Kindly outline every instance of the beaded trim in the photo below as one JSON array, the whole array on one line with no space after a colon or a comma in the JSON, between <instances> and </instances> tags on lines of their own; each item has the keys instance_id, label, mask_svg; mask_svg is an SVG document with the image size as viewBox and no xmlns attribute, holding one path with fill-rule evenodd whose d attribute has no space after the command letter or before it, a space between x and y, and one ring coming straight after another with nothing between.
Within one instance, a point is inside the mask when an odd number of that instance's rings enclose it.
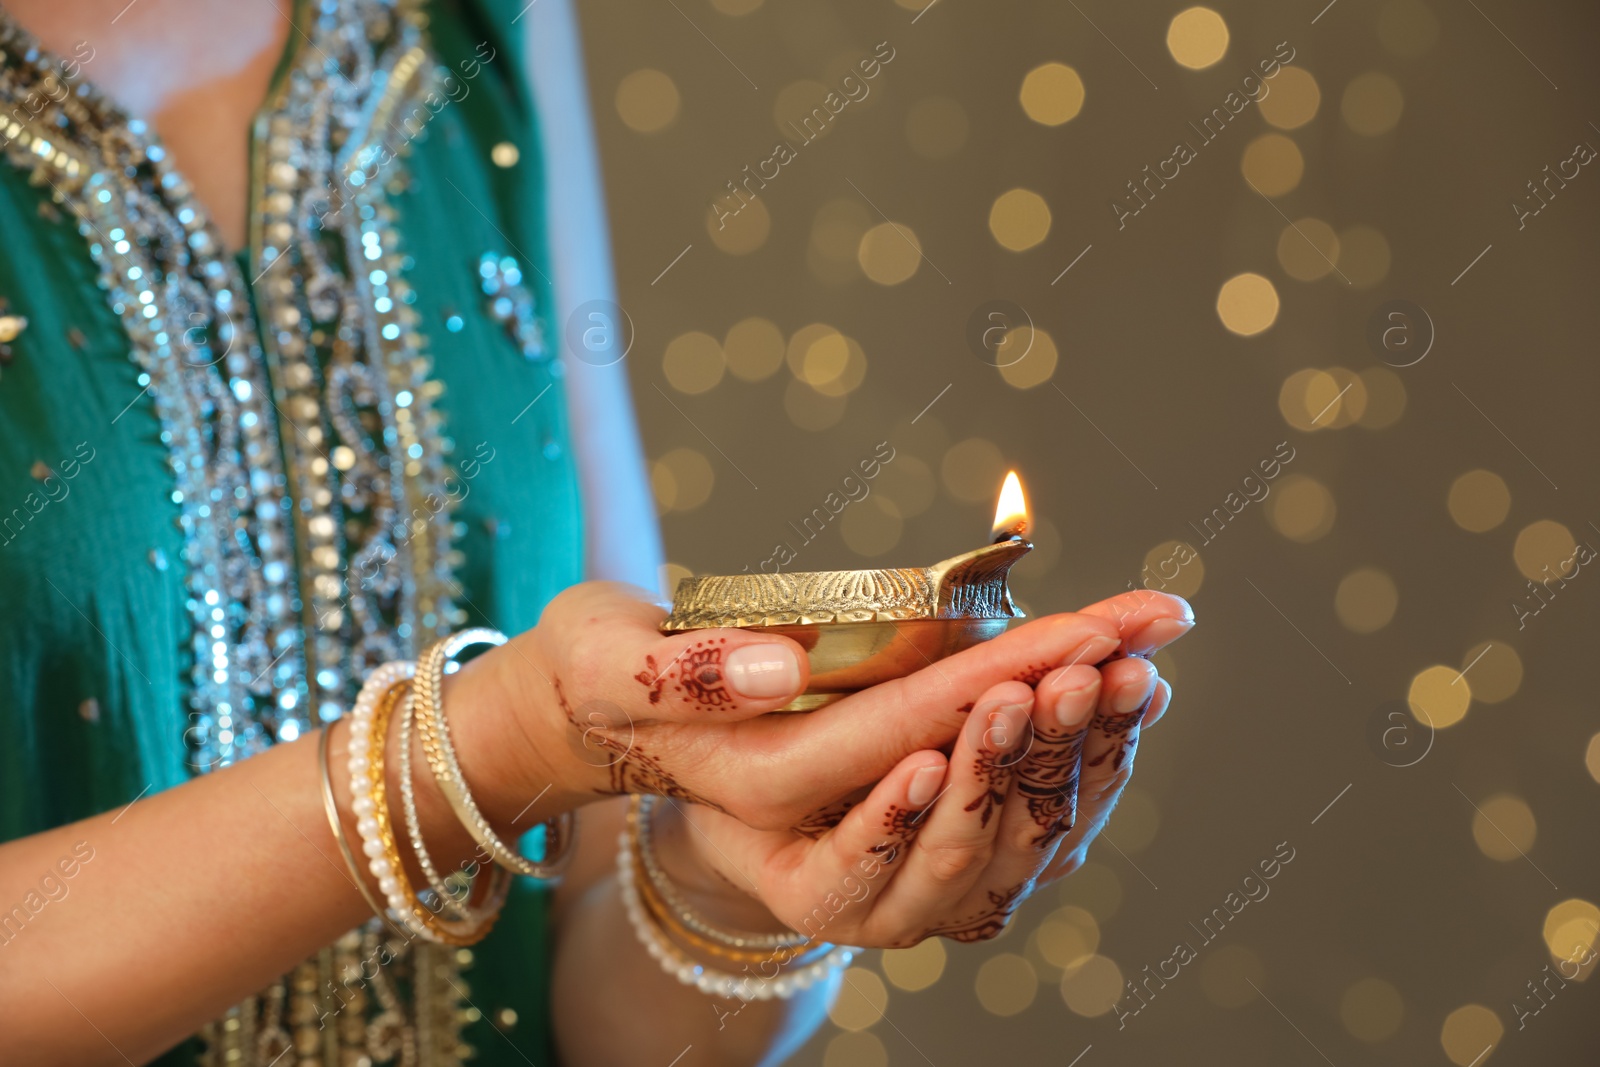
<instances>
[{"instance_id":1,"label":"beaded trim","mask_svg":"<svg viewBox=\"0 0 1600 1067\"><path fill-rule=\"evenodd\" d=\"M74 217L122 326L169 451L193 624L188 745L195 774L226 765L336 719L352 704L364 673L455 629L463 616L450 598L452 551L445 460L451 449L433 405L437 395L390 203L419 101L435 82L419 0L300 0L294 11L298 45L255 127L250 286L158 141L0 12L0 151ZM406 944L375 923L346 937L207 1028L204 1063L270 1065L292 1048L332 1063L360 1059L407 1065L459 1064L472 1051L460 1042L469 951Z\"/></svg>"}]
</instances>

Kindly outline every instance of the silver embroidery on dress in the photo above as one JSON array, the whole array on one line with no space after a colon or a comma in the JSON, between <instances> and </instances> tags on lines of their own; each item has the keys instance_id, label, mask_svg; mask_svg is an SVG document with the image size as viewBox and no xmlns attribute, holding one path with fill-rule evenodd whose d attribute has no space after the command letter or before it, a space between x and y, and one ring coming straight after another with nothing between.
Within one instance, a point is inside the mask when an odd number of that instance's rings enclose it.
<instances>
[{"instance_id":1,"label":"silver embroidery on dress","mask_svg":"<svg viewBox=\"0 0 1600 1067\"><path fill-rule=\"evenodd\" d=\"M341 716L370 666L406 655L462 621L454 602L446 458L450 448L433 403L437 395L389 199L407 144L421 129L412 117L436 74L415 0L322 0L295 8L297 47L255 129L250 287L162 148L143 126L66 71L0 11L0 150L76 218L154 410L174 477L173 505L183 533L192 629L191 723L186 738L195 773L231 763ZM375 924L347 936L208 1028L205 1062L238 1064L319 1063L456 1064L471 1051L461 1042L469 951L399 943Z\"/></svg>"}]
</instances>

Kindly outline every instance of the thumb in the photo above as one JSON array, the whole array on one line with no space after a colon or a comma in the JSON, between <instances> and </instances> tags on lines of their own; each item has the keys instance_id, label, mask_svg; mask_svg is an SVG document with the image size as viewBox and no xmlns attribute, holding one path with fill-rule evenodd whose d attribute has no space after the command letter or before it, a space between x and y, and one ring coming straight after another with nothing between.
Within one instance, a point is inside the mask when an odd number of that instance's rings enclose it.
<instances>
[{"instance_id":1,"label":"thumb","mask_svg":"<svg viewBox=\"0 0 1600 1067\"><path fill-rule=\"evenodd\" d=\"M560 631L568 631L565 686L585 699L611 702L634 717L686 722L735 721L777 710L803 692L809 678L807 658L800 645L787 637L738 629L706 629L663 635L658 628L666 613L646 591L617 583L586 583L559 596L544 620Z\"/></svg>"}]
</instances>

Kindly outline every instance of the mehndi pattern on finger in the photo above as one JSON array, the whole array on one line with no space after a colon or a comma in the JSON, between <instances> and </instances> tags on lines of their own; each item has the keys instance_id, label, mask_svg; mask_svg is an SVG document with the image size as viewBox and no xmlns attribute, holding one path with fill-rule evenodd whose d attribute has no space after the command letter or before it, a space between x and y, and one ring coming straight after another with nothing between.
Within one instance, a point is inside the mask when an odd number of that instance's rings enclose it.
<instances>
[{"instance_id":1,"label":"mehndi pattern on finger","mask_svg":"<svg viewBox=\"0 0 1600 1067\"><path fill-rule=\"evenodd\" d=\"M1018 772L1017 791L1026 801L1030 815L1040 831L1032 842L1041 852L1071 830L1075 824L1081 757L1090 726L1086 724L1080 728L1059 734L1036 730L1033 748Z\"/></svg>"},{"instance_id":2,"label":"mehndi pattern on finger","mask_svg":"<svg viewBox=\"0 0 1600 1067\"><path fill-rule=\"evenodd\" d=\"M633 677L648 690L651 704L661 703L665 688L670 684L672 690L682 695L682 701L707 712L736 703L734 695L728 690L723 669L726 639L718 637L693 643L663 667L658 667L654 655L646 655L646 668Z\"/></svg>"}]
</instances>

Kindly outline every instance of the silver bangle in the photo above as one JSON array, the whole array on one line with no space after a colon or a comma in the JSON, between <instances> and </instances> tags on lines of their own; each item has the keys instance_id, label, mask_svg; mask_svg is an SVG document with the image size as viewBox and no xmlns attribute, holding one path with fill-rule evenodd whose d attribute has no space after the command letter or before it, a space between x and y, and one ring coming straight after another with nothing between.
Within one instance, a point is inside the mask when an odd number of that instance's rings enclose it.
<instances>
[{"instance_id":1,"label":"silver bangle","mask_svg":"<svg viewBox=\"0 0 1600 1067\"><path fill-rule=\"evenodd\" d=\"M689 929L720 944L739 949L797 949L812 944L812 939L796 932L780 933L755 933L726 929L708 922L684 899L657 859L652 834L652 812L660 797L644 795L638 798L638 834L639 850L643 868L658 896L675 911L679 920Z\"/></svg>"},{"instance_id":2,"label":"silver bangle","mask_svg":"<svg viewBox=\"0 0 1600 1067\"><path fill-rule=\"evenodd\" d=\"M413 683L416 723L430 767L440 788L462 825L496 864L517 873L544 880L554 880L570 858L574 822L570 811L546 822L546 858L541 861L529 860L499 838L473 798L456 754L441 700L442 679L447 665L463 650L477 644L502 645L508 640L504 634L484 627L456 633L428 647L417 664Z\"/></svg>"}]
</instances>

